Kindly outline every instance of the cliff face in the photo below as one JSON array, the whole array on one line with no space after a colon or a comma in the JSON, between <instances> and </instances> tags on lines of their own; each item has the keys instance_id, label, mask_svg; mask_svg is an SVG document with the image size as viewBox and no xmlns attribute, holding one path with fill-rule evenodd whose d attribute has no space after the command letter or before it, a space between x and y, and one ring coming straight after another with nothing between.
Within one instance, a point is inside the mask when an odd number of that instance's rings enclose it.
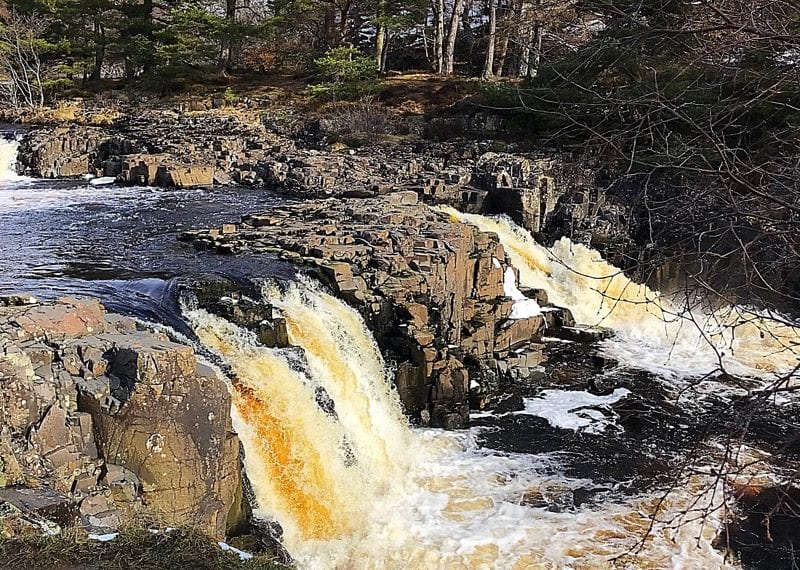
<instances>
[{"instance_id":1,"label":"cliff face","mask_svg":"<svg viewBox=\"0 0 800 570\"><path fill-rule=\"evenodd\" d=\"M497 397L513 384L533 377L542 358L542 345L538 342L545 327L570 318L566 310L513 312L516 300L509 297L507 281L516 282L515 270L508 265L504 251L496 235L478 231L418 203L416 192L400 192L376 199L343 199L298 203L278 208L267 213L243 216L241 224L186 233L182 238L196 247L226 253L270 253L307 268L329 283L339 296L360 310L388 359L396 362L396 384L407 414L422 423L452 428L465 426L471 398L474 407L482 408L497 405Z\"/></svg>"},{"instance_id":2,"label":"cliff face","mask_svg":"<svg viewBox=\"0 0 800 570\"><path fill-rule=\"evenodd\" d=\"M6 529L41 516L65 525L79 523L95 532L108 532L142 514L171 526L188 525L214 536L223 536L228 525L236 524L241 512L242 488L239 442L231 427L230 400L225 383L210 369L198 363L191 347L173 343L165 335L141 328L134 320L107 313L97 301L64 299L52 304L40 304L25 295L0 298L0 420L4 426L0 435L0 500L12 505L15 516L0 517L0 526Z\"/></svg>"}]
</instances>

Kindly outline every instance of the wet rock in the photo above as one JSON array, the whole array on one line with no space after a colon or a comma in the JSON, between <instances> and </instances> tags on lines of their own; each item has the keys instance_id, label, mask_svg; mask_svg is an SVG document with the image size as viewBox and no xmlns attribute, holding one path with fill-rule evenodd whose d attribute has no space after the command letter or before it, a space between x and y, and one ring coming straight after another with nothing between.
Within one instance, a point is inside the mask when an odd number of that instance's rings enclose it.
<instances>
[{"instance_id":1,"label":"wet rock","mask_svg":"<svg viewBox=\"0 0 800 570\"><path fill-rule=\"evenodd\" d=\"M575 505L574 493L571 487L564 483L557 481L546 481L542 482L536 487L527 491L523 496L521 500L521 504L535 508L545 508L550 511L555 512L562 512L573 509Z\"/></svg>"},{"instance_id":2,"label":"wet rock","mask_svg":"<svg viewBox=\"0 0 800 570\"><path fill-rule=\"evenodd\" d=\"M35 296L23 293L8 293L6 294L0 295L0 305L9 306L15 306L32 305L38 302Z\"/></svg>"},{"instance_id":3,"label":"wet rock","mask_svg":"<svg viewBox=\"0 0 800 570\"><path fill-rule=\"evenodd\" d=\"M9 503L21 513L33 515L54 522L63 527L69 526L77 520L77 510L74 503L67 495L45 488L6 488L0 490L0 502Z\"/></svg>"},{"instance_id":4,"label":"wet rock","mask_svg":"<svg viewBox=\"0 0 800 570\"><path fill-rule=\"evenodd\" d=\"M192 348L168 341L134 338L117 340L112 355L112 368L123 383L134 388L118 410L87 407L97 426L98 446L106 461L125 467L135 474L141 482L143 512L174 525L195 525L214 535L224 535L228 510L235 501L239 482L239 443L230 423L230 397L224 384L216 375L198 376Z\"/></svg>"},{"instance_id":5,"label":"wet rock","mask_svg":"<svg viewBox=\"0 0 800 570\"><path fill-rule=\"evenodd\" d=\"M613 335L613 330L602 327L591 327L584 324L579 326L564 326L548 332L548 334L554 337L581 343L593 343L608 338Z\"/></svg>"},{"instance_id":6,"label":"wet rock","mask_svg":"<svg viewBox=\"0 0 800 570\"><path fill-rule=\"evenodd\" d=\"M96 495L87 498L82 501L79 508L81 522L86 530L94 533L103 534L115 531L119 528L122 522L121 514L111 502L103 495Z\"/></svg>"},{"instance_id":7,"label":"wet rock","mask_svg":"<svg viewBox=\"0 0 800 570\"><path fill-rule=\"evenodd\" d=\"M219 251L223 245L240 252L273 254L311 270L343 299L359 310L388 358L396 362L395 383L408 416L435 426L462 427L468 418L469 402L489 403L489 395L500 394L517 380L530 377L541 362L541 345L530 344L540 339L547 323L544 315L510 320L513 302L505 296L503 280L508 261L496 235L479 231L419 204L417 193L397 191L381 198L303 202L275 208L268 213L245 215L234 233L222 233L217 227L204 232L192 231L181 237L199 248ZM254 310L251 302L227 292L205 305L224 317L258 332L266 345L284 342L283 323L264 310ZM477 382L486 398L470 399L470 381ZM268 322L276 330L258 331Z\"/></svg>"},{"instance_id":8,"label":"wet rock","mask_svg":"<svg viewBox=\"0 0 800 570\"><path fill-rule=\"evenodd\" d=\"M493 413L502 414L522 410L524 407L522 396L518 393L502 394L493 405Z\"/></svg>"}]
</instances>

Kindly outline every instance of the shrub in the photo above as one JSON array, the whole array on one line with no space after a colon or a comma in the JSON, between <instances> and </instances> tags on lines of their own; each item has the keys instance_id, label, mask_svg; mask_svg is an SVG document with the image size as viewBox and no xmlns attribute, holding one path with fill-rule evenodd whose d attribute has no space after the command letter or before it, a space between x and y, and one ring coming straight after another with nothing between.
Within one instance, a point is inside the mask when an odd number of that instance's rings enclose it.
<instances>
[{"instance_id":1,"label":"shrub","mask_svg":"<svg viewBox=\"0 0 800 570\"><path fill-rule=\"evenodd\" d=\"M225 105L232 106L239 102L239 97L237 93L229 87L223 92L223 98Z\"/></svg>"},{"instance_id":2,"label":"shrub","mask_svg":"<svg viewBox=\"0 0 800 570\"><path fill-rule=\"evenodd\" d=\"M377 79L377 68L374 60L361 54L357 49L350 47L339 47L327 51L325 55L315 61L320 77L322 81L309 87L309 91L313 96L324 99L343 100L353 100L377 93L381 88L381 83Z\"/></svg>"},{"instance_id":3,"label":"shrub","mask_svg":"<svg viewBox=\"0 0 800 570\"><path fill-rule=\"evenodd\" d=\"M355 102L344 102L338 103L328 110L323 122L324 129L334 142L343 142L350 146L360 146L365 143L374 142L381 135L391 132L391 125L385 109L371 97L365 97Z\"/></svg>"}]
</instances>

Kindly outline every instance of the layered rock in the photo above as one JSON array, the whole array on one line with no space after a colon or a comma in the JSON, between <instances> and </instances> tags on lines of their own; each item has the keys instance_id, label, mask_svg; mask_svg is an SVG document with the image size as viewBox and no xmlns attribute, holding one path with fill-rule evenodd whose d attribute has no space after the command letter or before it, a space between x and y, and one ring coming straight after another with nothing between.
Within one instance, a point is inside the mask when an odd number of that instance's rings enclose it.
<instances>
[{"instance_id":1,"label":"layered rock","mask_svg":"<svg viewBox=\"0 0 800 570\"><path fill-rule=\"evenodd\" d=\"M57 177L89 175L115 177L120 183L172 187L193 187L235 183L250 186L264 186L303 198L338 197L374 197L394 192L414 190L425 203L450 205L468 212L504 213L543 240L564 236L600 247L626 241L627 231L626 210L595 183L595 176L567 156L497 153L489 142L422 142L341 150L301 148L290 135L238 117L211 113L184 114L165 110L151 110L121 119L113 129L77 126L52 128L29 132L22 141L19 162L27 173L38 176Z\"/></svg>"},{"instance_id":2,"label":"layered rock","mask_svg":"<svg viewBox=\"0 0 800 570\"><path fill-rule=\"evenodd\" d=\"M40 129L27 133L21 142L18 163L27 174L50 178L90 175L116 177L121 183L173 187L211 186L216 183L231 183L231 173L246 170L268 152L278 152L294 145L288 140L272 136L258 124L240 120L236 117L217 114L185 114L163 110L149 110L119 120L112 128L75 125Z\"/></svg>"},{"instance_id":3,"label":"layered rock","mask_svg":"<svg viewBox=\"0 0 800 570\"><path fill-rule=\"evenodd\" d=\"M230 399L224 382L211 370L198 364L191 347L173 343L163 334L142 328L134 320L107 313L97 301L63 299L53 304L38 304L27 296L9 296L0 307L0 419L4 428L0 434L0 500L29 517L42 516L65 526L79 522L91 530L105 532L141 515L175 526L187 525L220 537L241 513L242 489L239 442L230 425ZM9 520L0 516L0 526Z\"/></svg>"},{"instance_id":4,"label":"layered rock","mask_svg":"<svg viewBox=\"0 0 800 570\"><path fill-rule=\"evenodd\" d=\"M541 334L554 314L568 315L567 311L553 309L545 313L511 316L515 301L506 296L505 281L508 271L516 279L497 236L458 222L423 205L414 192L397 192L381 198L332 200L296 203L264 213L244 216L240 224L185 233L182 238L198 247L223 253L266 252L308 268L331 285L336 294L361 311L385 354L396 363L396 384L407 413L415 419L435 426L460 427L467 421L469 404L482 408L496 405L496 396L514 384L533 377L542 358Z\"/></svg>"}]
</instances>

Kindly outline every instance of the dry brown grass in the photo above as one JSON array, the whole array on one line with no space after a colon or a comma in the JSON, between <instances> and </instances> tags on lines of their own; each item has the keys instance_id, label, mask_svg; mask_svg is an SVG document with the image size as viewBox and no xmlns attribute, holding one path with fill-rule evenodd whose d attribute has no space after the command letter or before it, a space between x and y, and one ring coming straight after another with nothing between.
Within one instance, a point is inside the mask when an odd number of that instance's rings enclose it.
<instances>
[{"instance_id":1,"label":"dry brown grass","mask_svg":"<svg viewBox=\"0 0 800 570\"><path fill-rule=\"evenodd\" d=\"M91 541L84 531L75 528L56 536L34 536L0 540L0 570L102 570L106 569L123 570L176 570L180 569L205 570L286 570L286 566L280 565L268 556L256 556L244 562L235 554L224 551L208 538L194 531L183 529L154 533L143 527L131 527L121 531L118 537L108 542Z\"/></svg>"},{"instance_id":2,"label":"dry brown grass","mask_svg":"<svg viewBox=\"0 0 800 570\"><path fill-rule=\"evenodd\" d=\"M111 126L117 120L122 117L122 113L120 111L112 109L90 113L82 123L93 126Z\"/></svg>"},{"instance_id":3,"label":"dry brown grass","mask_svg":"<svg viewBox=\"0 0 800 570\"><path fill-rule=\"evenodd\" d=\"M81 112L81 107L74 103L62 103L54 107L44 108L39 110L26 113L24 117L25 122L45 124L56 124L76 121Z\"/></svg>"}]
</instances>

